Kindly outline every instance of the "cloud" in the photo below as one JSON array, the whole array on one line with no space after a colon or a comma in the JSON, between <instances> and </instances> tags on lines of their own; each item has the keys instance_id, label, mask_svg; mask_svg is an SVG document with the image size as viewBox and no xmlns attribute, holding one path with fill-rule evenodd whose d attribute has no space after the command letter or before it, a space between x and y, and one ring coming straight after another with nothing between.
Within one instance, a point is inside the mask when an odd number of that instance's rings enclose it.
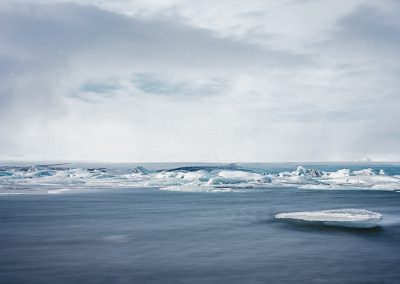
<instances>
[{"instance_id":1,"label":"cloud","mask_svg":"<svg viewBox=\"0 0 400 284\"><path fill-rule=\"evenodd\" d=\"M396 2L349 1L345 3L334 1L282 1L278 3L262 1L219 1L215 3L184 1L36 1L4 1L0 8L0 157L9 158L58 160L63 159L121 161L245 161L354 160L366 158L394 160L400 158L397 147L400 134L393 122L399 120L398 78L399 66L397 48L400 23L396 19Z\"/></svg>"}]
</instances>

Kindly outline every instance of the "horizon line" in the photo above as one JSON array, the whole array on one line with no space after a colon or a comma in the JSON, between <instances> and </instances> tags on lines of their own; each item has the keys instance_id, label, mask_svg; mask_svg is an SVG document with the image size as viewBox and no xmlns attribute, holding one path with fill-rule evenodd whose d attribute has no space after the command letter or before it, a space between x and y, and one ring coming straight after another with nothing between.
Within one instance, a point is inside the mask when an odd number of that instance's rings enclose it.
<instances>
[{"instance_id":1,"label":"horizon line","mask_svg":"<svg viewBox=\"0 0 400 284\"><path fill-rule=\"evenodd\" d=\"M0 159L0 164L7 163L32 163L36 164L40 163L65 164L81 163L84 164L150 164L326 164L330 163L332 164L355 163L373 164L382 163L395 164L400 163L400 161L392 160L352 160L330 161L221 161L156 161L113 161L91 160L73 160L61 159L57 160L37 159L18 160L8 159Z\"/></svg>"}]
</instances>

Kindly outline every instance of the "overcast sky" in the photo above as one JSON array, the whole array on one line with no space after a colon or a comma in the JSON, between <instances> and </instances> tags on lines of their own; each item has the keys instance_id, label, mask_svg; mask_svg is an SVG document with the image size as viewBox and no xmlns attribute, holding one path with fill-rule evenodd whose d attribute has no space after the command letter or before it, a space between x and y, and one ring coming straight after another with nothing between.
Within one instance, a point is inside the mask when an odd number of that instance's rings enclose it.
<instances>
[{"instance_id":1,"label":"overcast sky","mask_svg":"<svg viewBox=\"0 0 400 284\"><path fill-rule=\"evenodd\" d=\"M165 0L128 1L82 0L69 1L53 0L0 0L0 160L72 160L134 162L167 161L252 162L321 161L400 160L400 1L372 0L321 1L317 0L215 0L211 1Z\"/></svg>"}]
</instances>

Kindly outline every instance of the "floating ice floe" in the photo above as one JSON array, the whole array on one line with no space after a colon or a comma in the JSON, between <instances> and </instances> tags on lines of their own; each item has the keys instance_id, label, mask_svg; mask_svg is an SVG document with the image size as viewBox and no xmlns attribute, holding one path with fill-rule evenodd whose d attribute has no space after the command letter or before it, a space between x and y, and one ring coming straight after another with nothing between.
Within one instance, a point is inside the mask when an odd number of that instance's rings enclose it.
<instances>
[{"instance_id":1,"label":"floating ice floe","mask_svg":"<svg viewBox=\"0 0 400 284\"><path fill-rule=\"evenodd\" d=\"M275 214L275 218L277 219L293 221L299 221L303 222L321 224L331 226L347 227L360 228L373 228L379 226L379 222L382 218L381 214L362 209L340 209L336 210L328 210L312 211L296 212Z\"/></svg>"},{"instance_id":2,"label":"floating ice floe","mask_svg":"<svg viewBox=\"0 0 400 284\"><path fill-rule=\"evenodd\" d=\"M177 186L168 186L159 188L160 190L167 191L187 192L230 192L234 191L230 188L222 188L206 186L192 185L181 185Z\"/></svg>"}]
</instances>

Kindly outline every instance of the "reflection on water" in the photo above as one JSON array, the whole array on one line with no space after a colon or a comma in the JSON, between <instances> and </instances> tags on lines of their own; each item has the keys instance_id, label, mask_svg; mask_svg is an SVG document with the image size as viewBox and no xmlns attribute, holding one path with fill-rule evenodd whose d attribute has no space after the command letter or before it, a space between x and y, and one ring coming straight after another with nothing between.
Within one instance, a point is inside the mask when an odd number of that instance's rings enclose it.
<instances>
[{"instance_id":1,"label":"reflection on water","mask_svg":"<svg viewBox=\"0 0 400 284\"><path fill-rule=\"evenodd\" d=\"M229 193L193 193L167 192L148 189L123 189L111 191L102 191L85 194L0 196L0 277L2 283L150 283L374 283L395 283L400 279L398 247L400 240L399 208L400 194L395 192L327 191L301 191L291 189L248 191ZM366 230L297 223L279 222L274 219L275 213L284 212L330 209L337 208L361 208L383 213L382 227Z\"/></svg>"}]
</instances>

